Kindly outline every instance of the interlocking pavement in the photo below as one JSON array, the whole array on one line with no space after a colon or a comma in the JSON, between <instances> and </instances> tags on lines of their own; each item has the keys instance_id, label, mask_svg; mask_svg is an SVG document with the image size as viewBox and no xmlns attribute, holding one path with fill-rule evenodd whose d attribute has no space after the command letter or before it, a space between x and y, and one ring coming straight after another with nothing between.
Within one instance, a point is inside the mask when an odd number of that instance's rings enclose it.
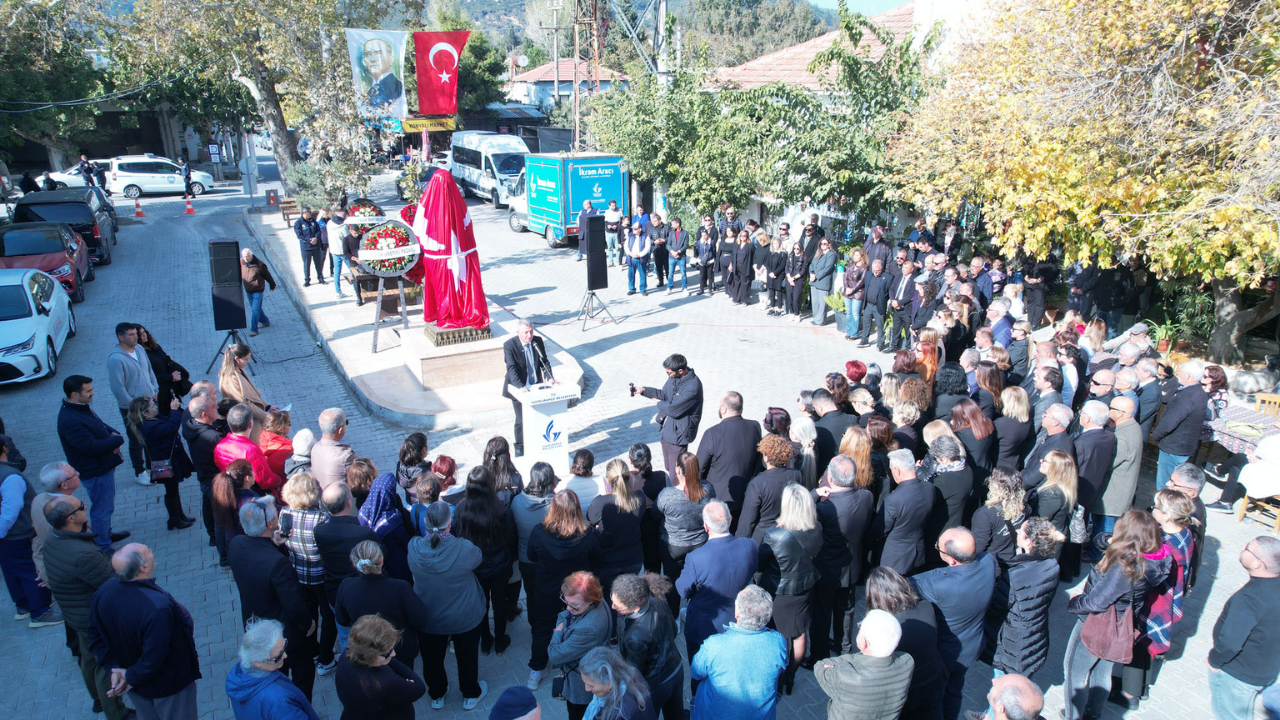
<instances>
[{"instance_id":1,"label":"interlocking pavement","mask_svg":"<svg viewBox=\"0 0 1280 720\"><path fill-rule=\"evenodd\" d=\"M618 323L590 322L585 333L575 319L585 291L585 265L569 249L549 250L538 235L510 233L503 213L473 203L485 286L491 301L537 323L540 331L573 353L584 368L587 383L582 402L570 411L571 449L589 448L600 466L638 442L650 442L660 463L652 401L628 397L627 383L658 385L665 379L660 363L670 352L684 353L702 380L706 396L702 429L715 424L717 397L731 388L744 394L747 416L759 420L770 405L794 410L799 389L819 387L824 375L854 358L884 361L878 353L857 349L831 329L767 317L757 305L734 308L724 296L702 297L651 291L647 297L626 295L625 272L610 269L610 288L599 293ZM201 379L224 337L212 329L206 241L229 236L255 246L239 214L246 198L224 189L196 200L197 216L183 215L181 198L144 198L145 220L123 222L115 264L100 270L84 304L75 306L80 330L60 358L59 377L78 372L99 379L94 409L113 425L119 420L104 378L116 322L127 320L145 323L168 352ZM116 529L129 529L156 553L158 582L192 610L201 657L200 718L232 718L222 686L239 638L238 597L230 575L221 571L199 525L184 531L166 531L159 490L134 485L123 466L117 473ZM351 420L347 438L359 455L371 457L380 468L392 468L401 438L415 429L391 425L363 413L326 357L318 351L297 310L280 289L265 299L272 325L250 341L258 360L255 379L268 402L293 405L294 428L314 425L324 407L343 406ZM1204 663L1215 621L1227 597L1245 581L1236 557L1245 540L1267 530L1211 513L1205 564L1157 686L1139 710L1123 714L1109 705L1106 717L1183 718L1211 716ZM91 705L59 628L32 630L19 622L0 622L0 718L89 718ZM44 463L62 458L55 423L61 395L59 378L0 388L0 415L31 464L32 478ZM477 712L463 713L456 688L448 696L445 710L433 713L425 700L418 704L418 717L483 717L501 688L525 681L529 628L522 618L509 627L514 642L504 655L481 656L481 674L491 692ZM1035 679L1049 691L1045 717L1055 717L1061 704L1062 656L1073 619L1065 613L1066 598L1078 589L1063 586L1053 604L1050 660ZM432 452L451 454L464 469L478 462L486 439L511 430L504 425L429 433ZM793 694L780 700L780 718L821 718L827 701L809 672L801 670ZM342 713L330 677L317 679L314 703L322 718L336 718ZM983 707L991 669L979 663L969 673L966 708ZM549 680L538 693L546 718L564 718L564 707L549 698ZM197 515L199 491L194 479L182 484L187 514ZM376 200L390 199L389 177L378 178ZM1138 506L1149 502L1154 478L1145 475ZM0 596L0 617L11 609L10 599Z\"/></svg>"}]
</instances>

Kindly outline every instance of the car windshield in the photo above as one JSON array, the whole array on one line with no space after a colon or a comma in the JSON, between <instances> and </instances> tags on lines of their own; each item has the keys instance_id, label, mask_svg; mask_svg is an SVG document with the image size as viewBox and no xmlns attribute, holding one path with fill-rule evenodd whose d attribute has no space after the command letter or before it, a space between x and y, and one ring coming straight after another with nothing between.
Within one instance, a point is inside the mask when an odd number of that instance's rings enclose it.
<instances>
[{"instance_id":1,"label":"car windshield","mask_svg":"<svg viewBox=\"0 0 1280 720\"><path fill-rule=\"evenodd\" d=\"M17 285L0 286L0 321L6 321L31 317L32 313L27 294L21 285Z\"/></svg>"},{"instance_id":2,"label":"car windshield","mask_svg":"<svg viewBox=\"0 0 1280 720\"><path fill-rule=\"evenodd\" d=\"M83 203L54 203L50 204L34 204L17 206L14 217L14 222L64 222L72 224L89 224L93 222L91 213L87 205Z\"/></svg>"},{"instance_id":3,"label":"car windshield","mask_svg":"<svg viewBox=\"0 0 1280 720\"><path fill-rule=\"evenodd\" d=\"M0 257L13 257L65 252L65 248L58 231L40 230L19 230L7 231L0 235Z\"/></svg>"},{"instance_id":4,"label":"car windshield","mask_svg":"<svg viewBox=\"0 0 1280 720\"><path fill-rule=\"evenodd\" d=\"M496 154L491 157L497 172L504 175L517 175L525 166L525 154L511 153L513 154Z\"/></svg>"}]
</instances>

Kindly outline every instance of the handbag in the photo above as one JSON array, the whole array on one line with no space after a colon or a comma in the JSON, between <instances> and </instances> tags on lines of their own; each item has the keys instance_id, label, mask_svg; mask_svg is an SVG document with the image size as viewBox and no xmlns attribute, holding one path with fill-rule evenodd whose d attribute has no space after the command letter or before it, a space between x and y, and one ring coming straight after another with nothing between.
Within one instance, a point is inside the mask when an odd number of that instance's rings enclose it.
<instances>
[{"instance_id":1,"label":"handbag","mask_svg":"<svg viewBox=\"0 0 1280 720\"><path fill-rule=\"evenodd\" d=\"M172 456L177 443L177 436L175 435L173 447L171 445L170 459L158 460L151 459L149 451L146 451L145 443L143 443L147 456L149 468L149 475L151 484L155 484L159 481L171 479L175 476L172 460Z\"/></svg>"},{"instance_id":2,"label":"handbag","mask_svg":"<svg viewBox=\"0 0 1280 720\"><path fill-rule=\"evenodd\" d=\"M1122 615L1118 615L1114 602L1104 612L1089 615L1085 620L1081 632L1081 641L1089 652L1100 659L1126 665L1132 662L1134 645L1140 636L1134 622L1133 602L1131 602Z\"/></svg>"},{"instance_id":3,"label":"handbag","mask_svg":"<svg viewBox=\"0 0 1280 720\"><path fill-rule=\"evenodd\" d=\"M1069 521L1068 534L1068 542L1075 544L1083 544L1089 541L1090 535L1090 519L1089 515L1081 505L1077 505L1073 511Z\"/></svg>"}]
</instances>

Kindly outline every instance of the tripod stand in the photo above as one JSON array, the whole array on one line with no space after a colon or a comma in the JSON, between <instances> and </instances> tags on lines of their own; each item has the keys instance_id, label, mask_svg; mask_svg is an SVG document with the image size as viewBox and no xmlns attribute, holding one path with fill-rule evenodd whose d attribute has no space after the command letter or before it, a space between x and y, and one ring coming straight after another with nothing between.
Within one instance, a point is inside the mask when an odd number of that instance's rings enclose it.
<instances>
[{"instance_id":1,"label":"tripod stand","mask_svg":"<svg viewBox=\"0 0 1280 720\"><path fill-rule=\"evenodd\" d=\"M248 343L244 342L239 335L237 330L233 329L228 331L220 347L211 361L206 371L206 375L210 373L213 367L223 355L229 343L236 343L248 346ZM256 356L252 354L250 356L251 362L255 363L259 361ZM245 366L249 373L253 375L252 366Z\"/></svg>"},{"instance_id":2,"label":"tripod stand","mask_svg":"<svg viewBox=\"0 0 1280 720\"><path fill-rule=\"evenodd\" d=\"M585 331L588 319L594 319L601 313L608 315L610 321L617 325L617 321L594 290L587 290L584 295L578 316L583 322L582 330Z\"/></svg>"}]
</instances>

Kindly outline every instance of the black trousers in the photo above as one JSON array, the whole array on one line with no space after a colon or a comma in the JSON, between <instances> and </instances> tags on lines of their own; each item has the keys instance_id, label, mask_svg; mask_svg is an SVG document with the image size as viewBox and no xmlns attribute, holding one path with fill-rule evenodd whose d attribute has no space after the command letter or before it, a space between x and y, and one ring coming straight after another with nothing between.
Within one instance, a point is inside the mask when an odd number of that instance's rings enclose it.
<instances>
[{"instance_id":1,"label":"black trousers","mask_svg":"<svg viewBox=\"0 0 1280 720\"><path fill-rule=\"evenodd\" d=\"M1027 314L1027 318L1033 329L1037 329L1044 324L1044 318L1046 302L1046 295L1044 291L1038 291L1024 290L1024 295L1023 297Z\"/></svg>"},{"instance_id":2,"label":"black trousers","mask_svg":"<svg viewBox=\"0 0 1280 720\"><path fill-rule=\"evenodd\" d=\"M513 446L517 452L523 452L523 419L522 404L512 397L512 403L515 417L513 430L514 440Z\"/></svg>"},{"instance_id":3,"label":"black trousers","mask_svg":"<svg viewBox=\"0 0 1280 720\"><path fill-rule=\"evenodd\" d=\"M744 304L749 304L750 299L751 279L749 275L743 276L735 276L732 295L734 301Z\"/></svg>"},{"instance_id":4,"label":"black trousers","mask_svg":"<svg viewBox=\"0 0 1280 720\"><path fill-rule=\"evenodd\" d=\"M893 327L889 337L889 341L883 345L891 351L910 347L910 308L892 310Z\"/></svg>"},{"instance_id":5,"label":"black trousers","mask_svg":"<svg viewBox=\"0 0 1280 720\"><path fill-rule=\"evenodd\" d=\"M186 516L181 507L180 486L181 480L177 478L172 478L161 482L165 489L163 501L167 514L167 519L170 525Z\"/></svg>"},{"instance_id":6,"label":"black trousers","mask_svg":"<svg viewBox=\"0 0 1280 720\"><path fill-rule=\"evenodd\" d=\"M282 671L289 676L294 685L311 701L316 672L316 637L314 633L310 636L304 635L309 628L293 628L286 623L284 634L289 650Z\"/></svg>"},{"instance_id":7,"label":"black trousers","mask_svg":"<svg viewBox=\"0 0 1280 720\"><path fill-rule=\"evenodd\" d=\"M803 292L803 284L797 281L795 284L790 284L786 285L786 309L787 313L799 316L802 308L801 304Z\"/></svg>"},{"instance_id":8,"label":"black trousers","mask_svg":"<svg viewBox=\"0 0 1280 720\"><path fill-rule=\"evenodd\" d=\"M302 256L304 275L304 282L309 283L311 278L311 267L314 265L318 281L324 282L324 262L327 251L318 245L311 249L302 252Z\"/></svg>"},{"instance_id":9,"label":"black trousers","mask_svg":"<svg viewBox=\"0 0 1280 720\"><path fill-rule=\"evenodd\" d=\"M705 263L699 266L699 289L700 293L709 292L714 294L715 288L715 270L713 264Z\"/></svg>"},{"instance_id":10,"label":"black trousers","mask_svg":"<svg viewBox=\"0 0 1280 720\"><path fill-rule=\"evenodd\" d=\"M139 475L145 470L143 446L136 440L133 433L125 431L125 434L128 439L128 447L129 457L134 469L135 476ZM120 408L120 412L124 428L128 428L128 413L127 409Z\"/></svg>"},{"instance_id":11,"label":"black trousers","mask_svg":"<svg viewBox=\"0 0 1280 720\"><path fill-rule=\"evenodd\" d=\"M776 308L780 309L784 307L784 298L785 294L784 285L774 285L770 284L768 287L768 302L770 308Z\"/></svg>"},{"instance_id":12,"label":"black trousers","mask_svg":"<svg viewBox=\"0 0 1280 720\"><path fill-rule=\"evenodd\" d=\"M480 584L486 600L485 616L479 627L479 637L486 641L506 637L506 630L510 609L507 603L506 593L509 575L485 579L481 579ZM491 635L489 625L489 620L491 613L493 617L493 629Z\"/></svg>"},{"instance_id":13,"label":"black trousers","mask_svg":"<svg viewBox=\"0 0 1280 720\"><path fill-rule=\"evenodd\" d=\"M721 270L721 279L722 287L726 294L733 294L731 289L733 281L733 275L727 267Z\"/></svg>"},{"instance_id":14,"label":"black trousers","mask_svg":"<svg viewBox=\"0 0 1280 720\"><path fill-rule=\"evenodd\" d=\"M480 625L465 632L451 635L429 634L422 636L424 644L421 650L423 658L424 678L428 686L428 693L433 700L444 697L448 690L448 679L445 668L445 660L450 639L452 639L457 663L459 686L464 698L478 697L481 691L478 681L478 665Z\"/></svg>"},{"instance_id":15,"label":"black trousers","mask_svg":"<svg viewBox=\"0 0 1280 720\"><path fill-rule=\"evenodd\" d=\"M669 443L664 440L660 442L663 455L664 463L664 469L668 474L668 476L674 478L678 458L681 453L687 451L688 445L680 445Z\"/></svg>"},{"instance_id":16,"label":"black trousers","mask_svg":"<svg viewBox=\"0 0 1280 720\"><path fill-rule=\"evenodd\" d=\"M211 542L216 542L215 525L211 500L211 481L207 482L200 480L199 483L202 497L201 510L204 527Z\"/></svg>"},{"instance_id":17,"label":"black trousers","mask_svg":"<svg viewBox=\"0 0 1280 720\"><path fill-rule=\"evenodd\" d=\"M882 351L887 345L884 330L884 312L872 304L864 303L861 320L861 335L860 342L868 342L872 329L877 332L877 345Z\"/></svg>"},{"instance_id":18,"label":"black trousers","mask_svg":"<svg viewBox=\"0 0 1280 720\"><path fill-rule=\"evenodd\" d=\"M663 720L686 720L683 700L684 670L682 663L672 675L658 682L650 684L650 692L656 717L660 710Z\"/></svg>"},{"instance_id":19,"label":"black trousers","mask_svg":"<svg viewBox=\"0 0 1280 720\"><path fill-rule=\"evenodd\" d=\"M660 548L663 574L674 582L683 571L686 555L702 545L689 547L675 546L662 542ZM674 585L666 595L666 599L671 610L672 617L676 618L679 614L681 599L679 593L675 590Z\"/></svg>"},{"instance_id":20,"label":"black trousers","mask_svg":"<svg viewBox=\"0 0 1280 720\"><path fill-rule=\"evenodd\" d=\"M328 600L325 584L322 582L314 585L301 584L300 588L308 606L308 615L313 618L319 615L317 630L317 639L318 645L317 660L320 664L327 665L334 660L337 635L336 621L334 611ZM403 662L412 666L411 659L398 658Z\"/></svg>"},{"instance_id":21,"label":"black trousers","mask_svg":"<svg viewBox=\"0 0 1280 720\"><path fill-rule=\"evenodd\" d=\"M664 285L667 277L668 269L669 253L664 245L660 246L655 246L652 253L652 259L658 286Z\"/></svg>"},{"instance_id":22,"label":"black trousers","mask_svg":"<svg viewBox=\"0 0 1280 720\"><path fill-rule=\"evenodd\" d=\"M535 602L531 592L529 596L531 607L527 608L531 629L531 655L528 668L535 671L542 671L546 669L549 661L548 648L551 639L558 614L560 604L555 597L539 596Z\"/></svg>"},{"instance_id":23,"label":"black trousers","mask_svg":"<svg viewBox=\"0 0 1280 720\"><path fill-rule=\"evenodd\" d=\"M811 599L810 649L811 657L816 661L850 652L853 608L850 604L851 592L849 587L840 587L838 583L828 583L820 580L815 586ZM832 654L832 637L836 643Z\"/></svg>"}]
</instances>

